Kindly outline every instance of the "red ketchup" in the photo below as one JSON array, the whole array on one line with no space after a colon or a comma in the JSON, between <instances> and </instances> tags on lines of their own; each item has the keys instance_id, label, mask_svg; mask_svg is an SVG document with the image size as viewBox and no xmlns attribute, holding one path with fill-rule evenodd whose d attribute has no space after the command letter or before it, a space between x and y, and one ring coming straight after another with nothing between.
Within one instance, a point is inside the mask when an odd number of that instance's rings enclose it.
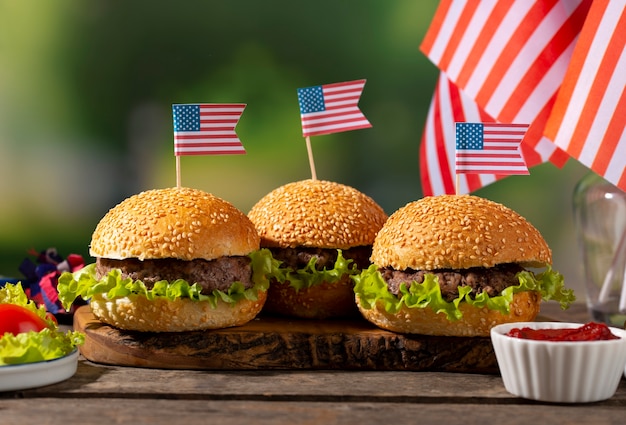
<instances>
[{"instance_id":1,"label":"red ketchup","mask_svg":"<svg viewBox=\"0 0 626 425\"><path fill-rule=\"evenodd\" d=\"M619 337L613 334L607 325L602 323L591 322L576 328L540 329L532 329L528 327L511 329L506 335L523 339L551 341L593 341L619 339Z\"/></svg>"}]
</instances>

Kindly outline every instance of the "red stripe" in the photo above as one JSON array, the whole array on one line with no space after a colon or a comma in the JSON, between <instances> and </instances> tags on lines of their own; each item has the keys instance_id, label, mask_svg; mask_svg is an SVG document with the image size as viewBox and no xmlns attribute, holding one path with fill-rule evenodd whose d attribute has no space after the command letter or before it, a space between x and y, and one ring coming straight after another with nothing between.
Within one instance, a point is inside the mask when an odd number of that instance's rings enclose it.
<instances>
[{"instance_id":1,"label":"red stripe","mask_svg":"<svg viewBox=\"0 0 626 425\"><path fill-rule=\"evenodd\" d=\"M434 192L431 179L429 173L427 157L427 146L426 129L424 129L421 140L420 145L419 153L420 175L420 179L422 188L422 192L424 196L433 196Z\"/></svg>"},{"instance_id":2,"label":"red stripe","mask_svg":"<svg viewBox=\"0 0 626 425\"><path fill-rule=\"evenodd\" d=\"M177 156L183 156L204 155L208 155L206 154L215 155L223 155L240 154L244 154L247 152L240 150L222 150L214 151L216 150L213 150L209 151L196 151L188 152L190 151L182 152L175 152Z\"/></svg>"},{"instance_id":3,"label":"red stripe","mask_svg":"<svg viewBox=\"0 0 626 425\"><path fill-rule=\"evenodd\" d=\"M626 191L626 168L625 168L621 175L621 176L618 181L617 185L621 190Z\"/></svg>"},{"instance_id":4,"label":"red stripe","mask_svg":"<svg viewBox=\"0 0 626 425\"><path fill-rule=\"evenodd\" d=\"M497 179L501 179L505 177L509 177L511 175L528 175L529 173L523 170L515 170L515 174L494 174L494 170L477 168L479 169L463 170L458 170L457 173L462 174L468 176L476 174L478 175L482 174L487 175L493 175ZM477 188L478 189L481 187Z\"/></svg>"},{"instance_id":5,"label":"red stripe","mask_svg":"<svg viewBox=\"0 0 626 425\"><path fill-rule=\"evenodd\" d=\"M209 142L205 143L177 143L174 145L178 148L194 147L198 148L207 147L242 147L242 144L237 142Z\"/></svg>"},{"instance_id":6,"label":"red stripe","mask_svg":"<svg viewBox=\"0 0 626 425\"><path fill-rule=\"evenodd\" d=\"M237 139L238 137L236 133L231 133L233 134L210 135L206 135L180 134L175 134L175 140L196 140L200 139L223 138L228 138Z\"/></svg>"},{"instance_id":7,"label":"red stripe","mask_svg":"<svg viewBox=\"0 0 626 425\"><path fill-rule=\"evenodd\" d=\"M434 98L435 102L434 126L435 134L436 151L444 189L445 193L455 193L455 184L453 176L454 171L453 167L448 161L445 136L445 132L443 128L443 122L441 114L441 110L442 94L438 87ZM460 109L461 102L459 98L459 94L455 86L451 82L446 79L443 83L448 85L449 99L445 99L453 105L458 105L454 110L454 114L458 113L462 116L462 109ZM456 115L453 117L456 119Z\"/></svg>"}]
</instances>

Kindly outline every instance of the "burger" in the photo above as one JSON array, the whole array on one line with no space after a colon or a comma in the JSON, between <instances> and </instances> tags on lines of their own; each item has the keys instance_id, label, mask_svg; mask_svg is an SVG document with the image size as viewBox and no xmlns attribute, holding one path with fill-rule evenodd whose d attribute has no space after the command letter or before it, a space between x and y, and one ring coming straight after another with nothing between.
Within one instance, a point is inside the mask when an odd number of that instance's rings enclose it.
<instances>
[{"instance_id":1,"label":"burger","mask_svg":"<svg viewBox=\"0 0 626 425\"><path fill-rule=\"evenodd\" d=\"M357 274L370 265L371 246L377 233L387 218L385 212L373 199L352 187L334 182L310 179L290 183L275 189L259 200L247 214L261 237L260 246L269 250L277 264L272 267L267 300L263 311L272 314L302 318L319 319L359 316L354 297L352 276Z\"/></svg>"},{"instance_id":2,"label":"burger","mask_svg":"<svg viewBox=\"0 0 626 425\"><path fill-rule=\"evenodd\" d=\"M499 323L531 321L537 317L542 300L557 300L564 309L574 300L573 291L563 287L563 276L551 269L551 251L539 231L520 215L501 204L471 195L443 195L428 197L409 203L392 214L375 238L371 259L372 265L355 278L355 297L359 309L365 318L379 327L396 332L451 336L488 336L491 328Z\"/></svg>"},{"instance_id":3,"label":"burger","mask_svg":"<svg viewBox=\"0 0 626 425\"><path fill-rule=\"evenodd\" d=\"M203 191L187 188L166 188L146 191L129 197L108 211L96 226L91 239L90 253L97 261L74 273L65 273L60 276L58 285L59 297L67 307L79 296L89 301L93 314L103 322L118 328L128 330L160 332L173 332L221 328L242 325L253 319L261 310L265 301L269 284L265 276L269 269L270 253L259 249L259 236L254 226L245 214L226 201Z\"/></svg>"}]
</instances>

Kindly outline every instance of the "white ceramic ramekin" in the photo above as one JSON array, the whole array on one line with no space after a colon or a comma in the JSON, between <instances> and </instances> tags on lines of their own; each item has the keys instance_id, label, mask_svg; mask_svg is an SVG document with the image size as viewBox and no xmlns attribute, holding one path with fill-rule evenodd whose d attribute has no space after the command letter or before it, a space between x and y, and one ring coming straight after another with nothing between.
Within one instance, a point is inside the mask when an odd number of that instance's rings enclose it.
<instances>
[{"instance_id":1,"label":"white ceramic ramekin","mask_svg":"<svg viewBox=\"0 0 626 425\"><path fill-rule=\"evenodd\" d=\"M601 341L580 341L572 342L528 340L505 335L512 329L528 327L534 329L575 328L583 325L576 323L546 322L524 322L499 325L491 329L491 337L504 385L507 391L517 396L540 401L562 403L583 403L604 400L613 396L626 367L626 330L610 327L611 332L621 339Z\"/></svg>"}]
</instances>

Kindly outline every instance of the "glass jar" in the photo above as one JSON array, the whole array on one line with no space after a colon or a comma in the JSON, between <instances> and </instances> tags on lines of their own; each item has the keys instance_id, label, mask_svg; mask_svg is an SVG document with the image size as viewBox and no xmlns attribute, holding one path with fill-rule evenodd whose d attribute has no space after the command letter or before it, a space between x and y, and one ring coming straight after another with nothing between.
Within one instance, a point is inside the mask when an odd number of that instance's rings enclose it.
<instances>
[{"instance_id":1,"label":"glass jar","mask_svg":"<svg viewBox=\"0 0 626 425\"><path fill-rule=\"evenodd\" d=\"M623 328L626 320L626 287L625 283L626 265L626 193L596 174L590 173L581 179L574 190L573 200L575 225L582 264L588 309L593 320L603 322L609 325Z\"/></svg>"}]
</instances>

